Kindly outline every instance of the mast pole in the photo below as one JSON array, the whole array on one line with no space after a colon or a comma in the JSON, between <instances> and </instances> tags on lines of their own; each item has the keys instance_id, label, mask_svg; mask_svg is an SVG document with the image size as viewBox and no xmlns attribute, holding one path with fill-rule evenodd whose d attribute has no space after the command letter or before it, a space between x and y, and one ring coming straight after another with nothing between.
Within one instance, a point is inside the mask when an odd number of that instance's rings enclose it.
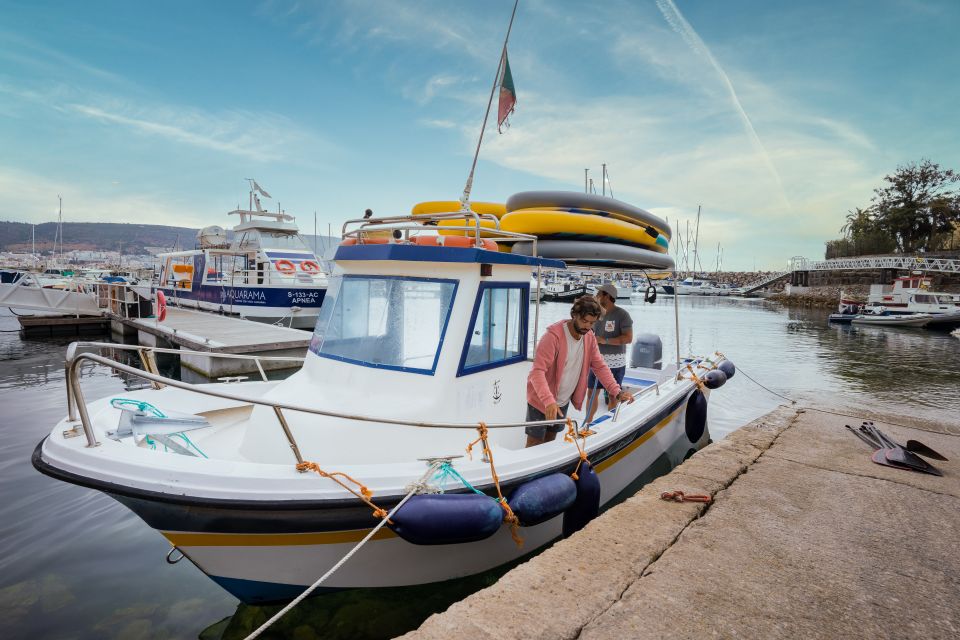
<instances>
[{"instance_id":1,"label":"mast pole","mask_svg":"<svg viewBox=\"0 0 960 640\"><path fill-rule=\"evenodd\" d=\"M519 0L515 0L515 3L502 49L500 58L488 102L470 172L467 179L461 201L461 210L465 211L469 210L469 200L471 191L477 162L492 102L505 60L506 56L508 42ZM479 247L480 238L478 234L477 241Z\"/></svg>"},{"instance_id":2,"label":"mast pole","mask_svg":"<svg viewBox=\"0 0 960 640\"><path fill-rule=\"evenodd\" d=\"M589 193L589 183L588 174L589 170L590 169L586 168L584 170L585 174L584 193Z\"/></svg>"},{"instance_id":3,"label":"mast pole","mask_svg":"<svg viewBox=\"0 0 960 640\"><path fill-rule=\"evenodd\" d=\"M606 178L607 174L606 169L606 163L602 163L602 195L606 197L606 184L607 180Z\"/></svg>"},{"instance_id":4,"label":"mast pole","mask_svg":"<svg viewBox=\"0 0 960 640\"><path fill-rule=\"evenodd\" d=\"M699 229L699 225L701 213L701 205L698 205L698 212L697 216L694 243L694 269L695 271L699 268L702 271L702 264L700 263L698 249Z\"/></svg>"}]
</instances>

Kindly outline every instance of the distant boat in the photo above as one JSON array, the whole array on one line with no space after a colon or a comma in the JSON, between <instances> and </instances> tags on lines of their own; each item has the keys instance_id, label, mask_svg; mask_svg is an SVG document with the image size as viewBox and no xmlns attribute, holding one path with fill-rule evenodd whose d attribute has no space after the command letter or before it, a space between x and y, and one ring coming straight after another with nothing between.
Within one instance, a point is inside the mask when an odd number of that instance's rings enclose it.
<instances>
[{"instance_id":1,"label":"distant boat","mask_svg":"<svg viewBox=\"0 0 960 640\"><path fill-rule=\"evenodd\" d=\"M859 324L879 326L910 327L924 327L933 319L933 315L925 314L899 315L890 314L886 315L880 314L862 314L855 316L852 320L852 324Z\"/></svg>"},{"instance_id":2,"label":"distant boat","mask_svg":"<svg viewBox=\"0 0 960 640\"><path fill-rule=\"evenodd\" d=\"M273 213L262 210L254 188L250 188L251 207L247 210L238 209L228 213L240 216L240 223L233 228L234 238L232 244L226 243L226 232L220 227L207 227L198 234L199 249L158 254L161 265L158 289L163 291L169 301L175 305L222 313L235 314L248 319L306 329L313 328L327 289L328 281L320 260L302 239L292 216L279 212Z\"/></svg>"},{"instance_id":3,"label":"distant boat","mask_svg":"<svg viewBox=\"0 0 960 640\"><path fill-rule=\"evenodd\" d=\"M586 285L569 282L558 282L545 285L542 289L541 294L542 301L565 302L572 302L578 298L586 294L587 290Z\"/></svg>"},{"instance_id":4,"label":"distant boat","mask_svg":"<svg viewBox=\"0 0 960 640\"><path fill-rule=\"evenodd\" d=\"M930 327L947 330L960 326L960 306L950 293L932 291L932 279L917 272L911 275L896 278L892 285L871 285L866 309L881 308L893 315L931 314L932 318L929 323Z\"/></svg>"}]
</instances>

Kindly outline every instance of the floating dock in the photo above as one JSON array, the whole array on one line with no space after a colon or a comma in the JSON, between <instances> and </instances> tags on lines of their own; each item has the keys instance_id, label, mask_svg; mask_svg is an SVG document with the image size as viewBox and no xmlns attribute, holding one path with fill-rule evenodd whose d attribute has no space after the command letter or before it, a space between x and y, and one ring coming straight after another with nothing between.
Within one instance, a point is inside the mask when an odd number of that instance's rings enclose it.
<instances>
[{"instance_id":1,"label":"floating dock","mask_svg":"<svg viewBox=\"0 0 960 640\"><path fill-rule=\"evenodd\" d=\"M93 316L53 315L37 314L35 315L18 315L17 319L20 325L22 333L25 337L44 337L74 335L83 335L103 333L110 329L110 320L103 316Z\"/></svg>"},{"instance_id":2,"label":"floating dock","mask_svg":"<svg viewBox=\"0 0 960 640\"><path fill-rule=\"evenodd\" d=\"M467 637L480 639L531 638L619 639L624 638L957 638L960 634L960 554L955 553L960 534L960 424L910 429L876 421L876 425L897 441L920 440L951 459L937 464L943 478L873 464L868 447L843 427L860 425L862 418L846 418L825 413L782 408L728 435L589 524L584 530L507 573L497 583L436 614L402 638L419 640ZM661 500L661 492L678 490L713 496L713 504ZM896 423L915 424L905 417Z\"/></svg>"},{"instance_id":3,"label":"floating dock","mask_svg":"<svg viewBox=\"0 0 960 640\"><path fill-rule=\"evenodd\" d=\"M304 357L312 335L304 331L209 313L168 307L165 320L161 322L155 318L124 318L111 314L113 329L124 334L136 333L139 344L144 346L179 347L200 352L265 356ZM210 378L215 378L258 372L257 363L252 360L230 359L211 356L185 354L180 357L182 366ZM294 362L262 360L260 364L266 371L301 366Z\"/></svg>"}]
</instances>

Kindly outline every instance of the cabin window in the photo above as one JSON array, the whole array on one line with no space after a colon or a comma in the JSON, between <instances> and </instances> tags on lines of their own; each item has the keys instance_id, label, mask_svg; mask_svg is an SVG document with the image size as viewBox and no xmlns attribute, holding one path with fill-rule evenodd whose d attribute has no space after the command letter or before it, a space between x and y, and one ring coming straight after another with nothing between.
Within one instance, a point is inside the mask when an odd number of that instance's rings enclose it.
<instances>
[{"instance_id":1,"label":"cabin window","mask_svg":"<svg viewBox=\"0 0 960 640\"><path fill-rule=\"evenodd\" d=\"M456 280L407 277L346 275L332 280L325 296L310 348L317 356L375 367L434 375L447 324L458 284Z\"/></svg>"},{"instance_id":2,"label":"cabin window","mask_svg":"<svg viewBox=\"0 0 960 640\"><path fill-rule=\"evenodd\" d=\"M464 375L525 360L527 345L526 339L529 292L529 283L499 283L483 282L479 290L462 356L458 375Z\"/></svg>"},{"instance_id":3,"label":"cabin window","mask_svg":"<svg viewBox=\"0 0 960 640\"><path fill-rule=\"evenodd\" d=\"M260 245L265 249L297 250L298 251L309 251L301 236L296 233L290 233L275 231L260 230Z\"/></svg>"}]
</instances>

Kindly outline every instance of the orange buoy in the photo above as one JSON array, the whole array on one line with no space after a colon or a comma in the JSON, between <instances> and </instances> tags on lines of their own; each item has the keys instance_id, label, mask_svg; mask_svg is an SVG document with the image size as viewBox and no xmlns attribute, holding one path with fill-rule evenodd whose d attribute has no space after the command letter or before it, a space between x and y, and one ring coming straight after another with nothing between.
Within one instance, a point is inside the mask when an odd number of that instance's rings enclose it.
<instances>
[{"instance_id":1,"label":"orange buoy","mask_svg":"<svg viewBox=\"0 0 960 640\"><path fill-rule=\"evenodd\" d=\"M289 260L285 259L279 259L274 262L275 268L280 272L286 274L291 274L295 273L296 269L295 265Z\"/></svg>"},{"instance_id":2,"label":"orange buoy","mask_svg":"<svg viewBox=\"0 0 960 640\"><path fill-rule=\"evenodd\" d=\"M158 289L156 293L157 312L156 316L159 322L163 322L165 320L167 312L167 308L165 295L162 290Z\"/></svg>"},{"instance_id":3,"label":"orange buoy","mask_svg":"<svg viewBox=\"0 0 960 640\"><path fill-rule=\"evenodd\" d=\"M301 270L308 273L313 274L320 272L320 267L318 263L311 260L301 261L300 266Z\"/></svg>"}]
</instances>

